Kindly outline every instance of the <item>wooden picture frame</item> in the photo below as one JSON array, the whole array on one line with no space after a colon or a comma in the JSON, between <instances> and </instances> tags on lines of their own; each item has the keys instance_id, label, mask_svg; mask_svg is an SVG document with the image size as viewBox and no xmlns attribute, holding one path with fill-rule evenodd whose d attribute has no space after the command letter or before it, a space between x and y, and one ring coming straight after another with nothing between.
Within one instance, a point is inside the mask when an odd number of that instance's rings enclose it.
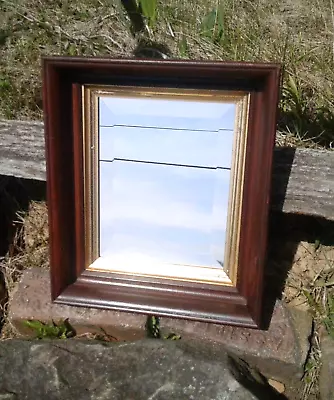
<instances>
[{"instance_id":1,"label":"wooden picture frame","mask_svg":"<svg viewBox=\"0 0 334 400\"><path fill-rule=\"evenodd\" d=\"M46 145L52 299L57 303L105 308L257 328L261 327L263 270L265 259L271 173L281 66L274 64L162 60L109 59L72 57L44 57L43 62L45 131Z\"/></svg>"}]
</instances>

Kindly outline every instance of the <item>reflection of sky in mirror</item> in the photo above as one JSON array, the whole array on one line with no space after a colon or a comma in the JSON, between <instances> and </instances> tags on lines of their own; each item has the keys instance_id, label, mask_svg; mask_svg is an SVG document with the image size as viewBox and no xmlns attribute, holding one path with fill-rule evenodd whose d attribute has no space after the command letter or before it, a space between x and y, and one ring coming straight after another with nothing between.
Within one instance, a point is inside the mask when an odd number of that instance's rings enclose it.
<instances>
[{"instance_id":1,"label":"reflection of sky in mirror","mask_svg":"<svg viewBox=\"0 0 334 400\"><path fill-rule=\"evenodd\" d=\"M100 126L109 126L120 125L135 126L158 127L174 129L200 130L209 131L217 131L220 129L233 130L234 126L236 105L233 103L228 103L213 101L174 100L161 99L121 97L112 97L104 97L100 99Z\"/></svg>"},{"instance_id":2,"label":"reflection of sky in mirror","mask_svg":"<svg viewBox=\"0 0 334 400\"><path fill-rule=\"evenodd\" d=\"M228 103L140 98L102 97L100 101L99 113L100 119L100 256L120 260L141 259L167 263L221 267L217 260L223 262L233 140L234 119L236 108L235 104ZM158 163L175 164L177 165L166 165ZM179 166L188 165L193 167Z\"/></svg>"},{"instance_id":3,"label":"reflection of sky in mirror","mask_svg":"<svg viewBox=\"0 0 334 400\"><path fill-rule=\"evenodd\" d=\"M213 170L190 168L173 167L161 165L115 161L111 163L100 162L100 252L102 257L117 253L127 255L143 253L168 263L175 263L210 266L218 266L215 257L223 262L223 246L225 239L225 225L227 210L230 172L226 170ZM219 205L215 219L213 213L214 201L216 196L223 202ZM220 188L222 193L217 193L217 174L223 183Z\"/></svg>"},{"instance_id":4,"label":"reflection of sky in mirror","mask_svg":"<svg viewBox=\"0 0 334 400\"><path fill-rule=\"evenodd\" d=\"M223 131L211 132L186 130L182 131L178 130L172 130L118 126L114 127L104 127L100 128L100 160L113 160L114 158L135 160L156 161L164 163L212 167L221 167L230 168L231 164L233 140L233 131Z\"/></svg>"}]
</instances>

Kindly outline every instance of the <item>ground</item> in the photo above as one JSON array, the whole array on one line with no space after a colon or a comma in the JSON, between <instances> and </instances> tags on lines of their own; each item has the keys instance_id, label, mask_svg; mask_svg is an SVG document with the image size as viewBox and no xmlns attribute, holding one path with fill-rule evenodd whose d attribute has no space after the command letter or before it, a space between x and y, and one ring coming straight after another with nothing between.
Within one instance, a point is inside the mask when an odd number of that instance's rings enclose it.
<instances>
[{"instance_id":1,"label":"ground","mask_svg":"<svg viewBox=\"0 0 334 400\"><path fill-rule=\"evenodd\" d=\"M334 258L334 246L327 243L333 243L330 231L332 224L324 222L312 223L310 228L308 222L303 223L298 219L282 226L278 234L276 227L274 234L271 229L268 254L269 266L266 274L267 282L274 282L275 293L270 286L269 291L277 297L281 297L289 306L311 313L314 317L315 327L311 350L305 370L303 399L317 399L319 370L321 365L320 332L327 329L330 335L334 334L333 313L329 299L333 298ZM4 275L7 289L9 293L9 302L21 273L25 268L34 267L48 268L49 261L48 252L48 236L47 207L45 202L32 202L26 214L17 214L17 233L14 239L11 251L0 263L0 269ZM15 335L9 324L5 325L2 334L2 338L11 337ZM281 292L278 292L277 279L282 280ZM281 242L283 234L285 241ZM306 239L300 241L300 236Z\"/></svg>"},{"instance_id":2,"label":"ground","mask_svg":"<svg viewBox=\"0 0 334 400\"><path fill-rule=\"evenodd\" d=\"M147 29L135 37L131 32L131 23L120 2L108 2L100 0L49 1L33 0L0 0L0 118L11 119L41 119L43 112L41 73L41 56L54 54L107 56L120 57L133 55L140 42L146 41L163 43L173 57L188 59L207 59L280 62L284 67L276 144L280 146L301 146L333 148L334 116L333 88L334 82L334 5L332 0L300 0L290 1L260 0L192 1L170 0L158 3L156 21L152 20ZM292 306L308 310L314 317L315 327L309 361L305 368L305 385L303 395L305 399L317 393L317 380L321 356L319 344L319 331L324 330L333 337L334 325L333 285L334 255L332 225L325 222L316 222L315 235L299 235L292 228L285 243L273 241L269 253L273 260L276 256L281 260L277 270L287 270L288 274L282 285L281 295L286 303ZM48 268L48 243L46 206L44 202L32 202L28 212L17 215L15 239L0 265L4 278L9 297L23 269L33 265ZM280 256L282 252L287 254L286 260ZM3 335L9 332L5 329Z\"/></svg>"}]
</instances>

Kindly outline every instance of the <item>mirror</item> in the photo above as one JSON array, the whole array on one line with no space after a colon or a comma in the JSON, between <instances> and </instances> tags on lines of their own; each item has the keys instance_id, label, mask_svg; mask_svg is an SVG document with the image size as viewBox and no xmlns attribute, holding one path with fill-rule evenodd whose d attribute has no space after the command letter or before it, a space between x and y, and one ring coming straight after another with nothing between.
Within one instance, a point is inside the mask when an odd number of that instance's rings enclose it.
<instances>
[{"instance_id":1,"label":"mirror","mask_svg":"<svg viewBox=\"0 0 334 400\"><path fill-rule=\"evenodd\" d=\"M162 90L158 92L129 90L117 92L103 92L95 90L90 102L92 114L96 115L92 129L94 141L90 155L96 168L94 209L97 217L95 236L96 248L89 269L196 281L219 282L232 285L226 258L226 240L233 193L233 156L240 132L240 107L244 102L246 96L226 95L218 97L211 93L188 93L184 91L176 95Z\"/></svg>"}]
</instances>

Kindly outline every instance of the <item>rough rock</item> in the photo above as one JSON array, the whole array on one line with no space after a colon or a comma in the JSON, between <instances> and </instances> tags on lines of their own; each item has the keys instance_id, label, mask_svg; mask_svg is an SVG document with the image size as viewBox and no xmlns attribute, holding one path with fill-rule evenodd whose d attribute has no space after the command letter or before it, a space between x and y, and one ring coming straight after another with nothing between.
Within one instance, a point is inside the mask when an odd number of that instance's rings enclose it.
<instances>
[{"instance_id":1,"label":"rough rock","mask_svg":"<svg viewBox=\"0 0 334 400\"><path fill-rule=\"evenodd\" d=\"M52 303L50 288L51 288L49 271L38 268L33 268L25 270L20 281L20 282L12 296L9 311L9 319L16 329L23 334L31 336L31 332L27 331L22 322L26 320L38 320L43 322L58 321L68 319L76 331L78 335L89 332L94 333L101 333L101 328L109 334L121 341L127 341L138 340L146 337L145 325L146 321L145 317L137 314L90 308L61 305Z\"/></svg>"},{"instance_id":2,"label":"rough rock","mask_svg":"<svg viewBox=\"0 0 334 400\"><path fill-rule=\"evenodd\" d=\"M0 399L15 400L56 400L60 399L69 400L183 400L187 399L206 400L229 400L278 399L282 397L273 390L250 379L248 383L250 390L241 385L231 372L227 354L220 356L219 361L212 359L208 361L202 357L202 353L195 350L189 351L183 348L181 342L151 339L129 343L118 343L82 342L78 340L30 341L15 340L0 342Z\"/></svg>"},{"instance_id":3,"label":"rough rock","mask_svg":"<svg viewBox=\"0 0 334 400\"><path fill-rule=\"evenodd\" d=\"M277 302L268 331L264 331L207 323L181 320L169 318L162 318L160 322L162 333L167 334L172 332L182 336L182 341L187 343L188 348L201 348L204 354L213 355L218 354L226 349L235 354L255 367L266 377L282 381L293 380L295 384L300 379L309 348L308 338L311 333L311 318L304 312L292 312L284 306L281 302ZM50 282L48 272L38 269L26 270L11 302L9 316L11 321L21 332L25 332L21 322L30 319L39 320L44 322L57 321L67 318L79 334L85 332L101 332L101 328L111 335L119 340L137 340L146 337L145 325L146 321L145 316L130 313L79 307L75 307L53 304L50 300Z\"/></svg>"},{"instance_id":4,"label":"rough rock","mask_svg":"<svg viewBox=\"0 0 334 400\"><path fill-rule=\"evenodd\" d=\"M310 345L308 340L311 334L312 324L311 317L304 312L292 311L278 301L275 307L273 316L268 330L264 331L224 325L206 324L199 322L187 322L163 318L161 324L166 332L171 331L181 334L183 338L193 341L195 346L201 346L207 351L216 350L223 347L237 355L255 367L265 376L286 382L293 381L294 386L302 376Z\"/></svg>"}]
</instances>

